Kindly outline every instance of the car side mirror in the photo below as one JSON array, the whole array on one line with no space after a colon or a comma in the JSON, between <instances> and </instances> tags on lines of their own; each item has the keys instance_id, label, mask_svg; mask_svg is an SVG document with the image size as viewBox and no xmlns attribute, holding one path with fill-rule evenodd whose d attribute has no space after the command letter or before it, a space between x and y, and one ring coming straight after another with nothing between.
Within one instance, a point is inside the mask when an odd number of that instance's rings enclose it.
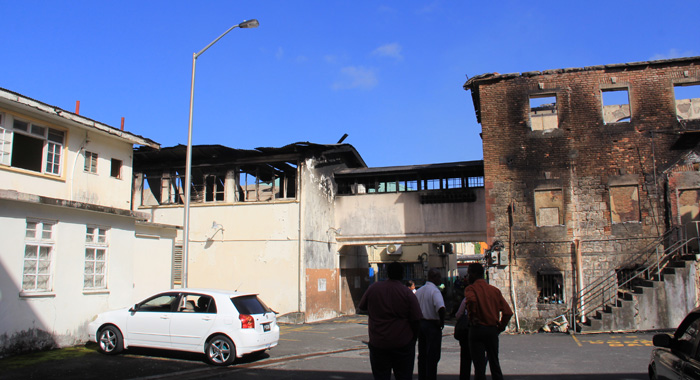
<instances>
[{"instance_id":1,"label":"car side mirror","mask_svg":"<svg viewBox=\"0 0 700 380\"><path fill-rule=\"evenodd\" d=\"M137 304L136 304L128 310L130 311L128 312L135 312L139 309L139 305Z\"/></svg>"},{"instance_id":2,"label":"car side mirror","mask_svg":"<svg viewBox=\"0 0 700 380\"><path fill-rule=\"evenodd\" d=\"M670 335L666 334L657 334L653 336L653 345L657 347L671 348L673 341L672 337Z\"/></svg>"}]
</instances>

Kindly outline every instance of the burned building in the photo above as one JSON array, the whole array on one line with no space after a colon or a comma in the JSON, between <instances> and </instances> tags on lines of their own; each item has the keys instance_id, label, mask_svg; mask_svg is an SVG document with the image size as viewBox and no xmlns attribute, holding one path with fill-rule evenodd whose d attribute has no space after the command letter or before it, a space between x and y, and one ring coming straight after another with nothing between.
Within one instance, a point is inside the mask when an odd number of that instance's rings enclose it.
<instances>
[{"instance_id":1,"label":"burned building","mask_svg":"<svg viewBox=\"0 0 700 380\"><path fill-rule=\"evenodd\" d=\"M282 315L281 319L296 322L308 322L339 316L339 291L342 278L338 265L337 245L333 233L333 200L336 189L331 176L336 169L367 167L355 148L347 144L326 145L307 143L295 143L277 148L236 149L218 145L193 146L191 176L189 252L187 256L187 285L191 287L219 288L259 293L266 302ZM178 225L182 223L185 192L186 146L180 145L159 150L146 148L134 150L134 169L133 202L135 209L149 214L151 222ZM181 286L183 273L183 235L180 231L173 254L172 287Z\"/></svg>"},{"instance_id":2,"label":"burned building","mask_svg":"<svg viewBox=\"0 0 700 380\"><path fill-rule=\"evenodd\" d=\"M679 316L698 303L696 260L696 228L684 228L699 220L700 178L700 57L687 58L508 74L489 73L468 79L463 88L471 92L477 119L482 128L488 243L501 242L503 247L490 270L491 280L510 296L516 315L513 321L525 330L537 330L546 321L563 314L575 317L581 328L591 327L591 319L600 319L597 328L604 330L671 327L678 323ZM670 267L675 267L675 286L668 281Z\"/></svg>"}]
</instances>

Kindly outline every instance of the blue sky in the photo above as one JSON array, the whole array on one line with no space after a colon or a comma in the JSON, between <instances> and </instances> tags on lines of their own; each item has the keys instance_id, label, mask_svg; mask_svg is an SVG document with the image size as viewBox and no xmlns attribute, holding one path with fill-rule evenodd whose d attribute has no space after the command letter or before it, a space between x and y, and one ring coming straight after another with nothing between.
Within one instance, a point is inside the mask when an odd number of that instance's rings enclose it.
<instances>
[{"instance_id":1,"label":"blue sky","mask_svg":"<svg viewBox=\"0 0 700 380\"><path fill-rule=\"evenodd\" d=\"M234 29L197 59L193 144L220 144L235 148L277 147L295 142L336 143L345 133L370 167L478 160L484 157L470 93L461 88L468 77L491 72L510 73L700 55L699 0L673 1L467 1L447 0L425 1L404 0L306 1L182 1L178 0L70 1L0 0L2 23L1 87L71 111L80 100L80 114L118 128L124 116L126 130L168 146L186 144L192 56L230 27L248 19L259 19L259 29Z\"/></svg>"}]
</instances>

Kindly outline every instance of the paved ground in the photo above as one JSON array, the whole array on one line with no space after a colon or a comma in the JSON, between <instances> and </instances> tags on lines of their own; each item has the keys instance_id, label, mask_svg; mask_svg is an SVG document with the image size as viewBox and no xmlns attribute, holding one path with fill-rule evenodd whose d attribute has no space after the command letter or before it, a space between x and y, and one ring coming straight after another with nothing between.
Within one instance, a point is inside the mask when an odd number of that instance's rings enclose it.
<instances>
[{"instance_id":1,"label":"paved ground","mask_svg":"<svg viewBox=\"0 0 700 380\"><path fill-rule=\"evenodd\" d=\"M329 322L300 325L282 325L280 344L259 359L241 360L232 366L223 368L208 366L201 355L158 350L135 349L118 356L99 355L94 344L42 353L25 355L0 360L0 379L120 379L214 379L218 378L253 379L372 379L368 357L366 316L340 318ZM570 335L554 333L550 334L501 334L501 363L507 379L535 380L624 379L646 379L646 368L651 350L651 333ZM457 380L459 371L459 345L451 335L452 327L446 326L439 375L441 379Z\"/></svg>"}]
</instances>

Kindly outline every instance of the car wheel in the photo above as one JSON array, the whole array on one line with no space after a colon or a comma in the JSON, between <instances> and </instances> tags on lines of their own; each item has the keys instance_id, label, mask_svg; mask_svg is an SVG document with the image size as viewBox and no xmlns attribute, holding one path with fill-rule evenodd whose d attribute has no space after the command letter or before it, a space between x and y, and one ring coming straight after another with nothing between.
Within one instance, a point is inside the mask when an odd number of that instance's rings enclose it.
<instances>
[{"instance_id":1,"label":"car wheel","mask_svg":"<svg viewBox=\"0 0 700 380\"><path fill-rule=\"evenodd\" d=\"M115 326L110 326L103 327L98 333L98 340L99 349L102 353L110 355L114 355L120 353L123 349L123 338L121 333L119 329Z\"/></svg>"},{"instance_id":2,"label":"car wheel","mask_svg":"<svg viewBox=\"0 0 700 380\"><path fill-rule=\"evenodd\" d=\"M224 366L233 363L236 357L235 347L231 339L223 335L217 335L207 341L205 353L208 362L214 365Z\"/></svg>"}]
</instances>

